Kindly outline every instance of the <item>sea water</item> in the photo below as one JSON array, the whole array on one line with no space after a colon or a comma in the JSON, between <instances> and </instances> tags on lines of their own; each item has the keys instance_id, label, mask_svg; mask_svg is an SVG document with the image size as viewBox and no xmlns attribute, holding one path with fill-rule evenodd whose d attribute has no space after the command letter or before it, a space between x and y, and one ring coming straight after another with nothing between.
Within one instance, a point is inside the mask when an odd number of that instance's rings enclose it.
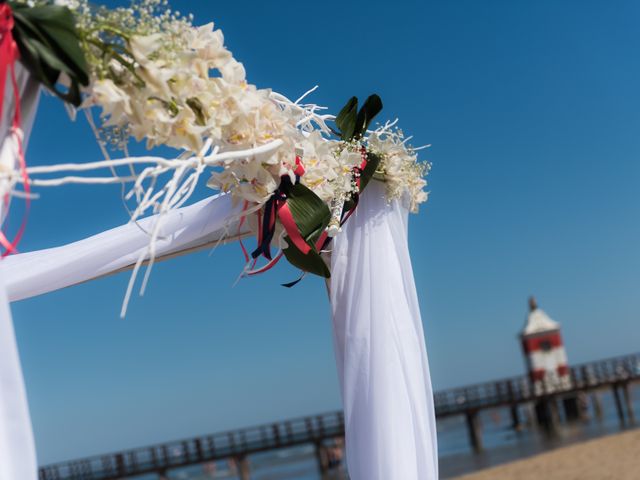
<instances>
[{"instance_id":1,"label":"sea water","mask_svg":"<svg viewBox=\"0 0 640 480\"><path fill-rule=\"evenodd\" d=\"M526 457L559 447L601 436L619 432L634 425L621 426L616 411L613 396L610 390L599 392L602 403L603 418L598 419L589 395L589 420L561 425L559 431L552 435L532 425L526 408L521 407L521 419L526 423L520 432L511 429L511 416L508 409L503 408L481 411L480 416L484 449L482 453L474 453L470 447L465 418L461 416L446 418L438 421L439 462L441 478L445 479ZM323 477L318 472L315 455L312 445L253 455L249 457L252 480L344 480L348 478L343 465ZM239 478L234 466L222 461L216 463L214 474L211 466L196 466L169 472L169 480L196 480L235 479ZM640 424L640 384L631 389L637 421ZM157 480L157 476L141 476L140 480Z\"/></svg>"}]
</instances>

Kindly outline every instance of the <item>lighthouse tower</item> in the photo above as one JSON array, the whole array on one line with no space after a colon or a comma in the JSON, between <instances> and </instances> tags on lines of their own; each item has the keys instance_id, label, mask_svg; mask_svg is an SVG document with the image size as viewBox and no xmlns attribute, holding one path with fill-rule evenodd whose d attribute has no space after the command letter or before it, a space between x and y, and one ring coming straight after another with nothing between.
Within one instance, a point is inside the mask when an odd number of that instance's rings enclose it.
<instances>
[{"instance_id":1,"label":"lighthouse tower","mask_svg":"<svg viewBox=\"0 0 640 480\"><path fill-rule=\"evenodd\" d=\"M560 325L554 321L542 310L538 307L535 298L531 297L529 301L530 310L527 318L525 327L520 336L528 372L536 395L551 393L570 389L571 385L567 357L560 332Z\"/></svg>"}]
</instances>

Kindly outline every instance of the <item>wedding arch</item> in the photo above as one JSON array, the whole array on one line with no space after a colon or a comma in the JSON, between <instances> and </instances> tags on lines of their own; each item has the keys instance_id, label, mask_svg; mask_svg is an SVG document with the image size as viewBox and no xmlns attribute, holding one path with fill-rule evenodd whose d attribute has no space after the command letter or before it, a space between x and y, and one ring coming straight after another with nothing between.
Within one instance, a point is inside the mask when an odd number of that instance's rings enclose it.
<instances>
[{"instance_id":1,"label":"wedding arch","mask_svg":"<svg viewBox=\"0 0 640 480\"><path fill-rule=\"evenodd\" d=\"M382 100L374 94L360 104L353 96L335 117L307 99L314 88L295 101L273 91L248 84L244 68L225 47L222 33L211 24L195 27L191 18L171 11L164 0L137 0L128 8L94 7L84 0L55 1L0 1L0 121L0 191L3 219L12 214L11 202L24 202L27 209L35 189L75 184L120 184L130 216L130 223L73 243L40 251L16 253L26 222L26 214L17 231L0 230L0 480L36 480L37 463L26 397L10 312L9 303L128 269L132 272L122 309L123 317L140 271L143 292L154 262L223 243L238 242L246 260L241 278L268 272L283 258L301 270L301 278L284 286L292 287L308 273L326 277L332 309L334 344L344 407L348 471L353 480L431 480L437 478L437 447L434 408L422 324L407 242L408 214L428 198L424 191L429 165L417 160L417 152L392 121L372 128L372 121L382 108ZM90 124L105 158L87 163L28 166L24 154L42 89L61 97L73 117L80 113ZM145 140L149 149L163 145L177 150L175 158L128 155L128 142ZM208 185L219 192L197 203L187 204L203 175L209 175ZM102 110L97 122L93 114L96 107Z\"/></svg>"}]
</instances>

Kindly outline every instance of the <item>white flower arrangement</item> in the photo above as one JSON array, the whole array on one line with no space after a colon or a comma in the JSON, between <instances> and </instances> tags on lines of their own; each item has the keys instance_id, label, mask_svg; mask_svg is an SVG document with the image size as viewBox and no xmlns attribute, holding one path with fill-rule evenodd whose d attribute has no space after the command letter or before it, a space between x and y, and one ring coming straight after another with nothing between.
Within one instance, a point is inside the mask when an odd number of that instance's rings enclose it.
<instances>
[{"instance_id":1,"label":"white flower arrangement","mask_svg":"<svg viewBox=\"0 0 640 480\"><path fill-rule=\"evenodd\" d=\"M367 139L368 149L380 155L381 161L377 174L381 175L380 179L386 182L386 191L388 200L405 198L408 202L409 211L416 213L420 204L427 201L428 195L424 189L427 185L425 178L431 167L429 163L423 162L418 162L416 150L406 145L408 139L404 139L403 131L386 128L372 133Z\"/></svg>"},{"instance_id":2,"label":"white flower arrangement","mask_svg":"<svg viewBox=\"0 0 640 480\"><path fill-rule=\"evenodd\" d=\"M371 177L386 181L388 200L406 199L411 212L427 199L425 175L429 172L429 164L417 162L416 150L409 147L402 133L389 123L371 132L366 127L383 106L375 94L357 111L357 99L352 98L337 117L319 114L321 107L293 102L270 90L260 89L246 81L245 69L225 46L223 33L212 24L193 26L191 17L169 10L166 0L134 0L129 8L94 7L86 0L66 0L61 3L73 11L78 39L86 62L86 74L81 61L77 60L73 86L83 85L81 108L101 107L102 122L98 132L102 142L125 149L130 137L146 143L148 149L166 145L182 152L179 158L203 160L212 145L216 154L223 152L254 152L246 155L231 155L217 165L208 182L209 187L231 194L236 202L244 202L248 211L270 212L274 219L268 219L274 243L283 248L289 260L305 269L307 265L291 253L293 244L305 255L307 245L316 255L324 244L322 230L331 237L338 233L348 211L356 207L358 195ZM205 165L197 162L198 170L182 184L184 169L175 169L173 179L157 194L140 190L143 180L167 170L147 169L136 177L134 191L140 204L132 216L133 220L152 204L159 213L183 204ZM288 202L304 202L310 214L302 220L298 209L292 208L294 233L279 211ZM257 236L265 221L249 221ZM43 0L31 2L34 6L50 4ZM326 124L334 119L337 130ZM270 258L263 244L261 252Z\"/></svg>"},{"instance_id":3,"label":"white flower arrangement","mask_svg":"<svg viewBox=\"0 0 640 480\"><path fill-rule=\"evenodd\" d=\"M69 0L79 15L79 28L91 70L92 80L84 106L101 106L105 127L118 127L118 131L125 130L137 140L146 140L148 148L165 145L196 154L208 138L223 150L244 149L264 144L274 139L283 139L283 145L271 158L250 158L228 162L222 171L214 174L208 184L212 187L228 192L241 199L260 204L266 202L278 185L283 174L291 175L295 164L295 148L299 149L306 172L301 181L329 205L335 197L344 197L353 192L352 170L362 161L357 148L343 148L342 142L329 140L321 128L303 133L296 124L303 111L279 107L270 97L270 91L258 89L246 82L244 68L225 46L223 34L212 23L199 27L192 26L191 19L170 11L163 0L145 0L133 3L130 8L102 9L93 12L86 0ZM424 175L426 168L417 163L415 152L405 147L401 133L387 131L381 134L374 132L363 139L362 144L381 156L381 170L388 185L389 199L398 198L406 191L409 195L412 212L426 199ZM115 45L105 49L104 43L115 40Z\"/></svg>"}]
</instances>

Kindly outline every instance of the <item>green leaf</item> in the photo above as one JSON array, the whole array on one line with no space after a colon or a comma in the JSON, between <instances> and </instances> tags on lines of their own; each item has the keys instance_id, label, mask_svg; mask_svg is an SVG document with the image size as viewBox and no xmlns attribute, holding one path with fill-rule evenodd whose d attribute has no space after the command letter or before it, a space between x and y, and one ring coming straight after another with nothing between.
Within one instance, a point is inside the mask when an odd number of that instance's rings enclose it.
<instances>
[{"instance_id":1,"label":"green leaf","mask_svg":"<svg viewBox=\"0 0 640 480\"><path fill-rule=\"evenodd\" d=\"M356 206L355 197L351 195L345 202L343 206L343 214L347 212Z\"/></svg>"},{"instance_id":2,"label":"green leaf","mask_svg":"<svg viewBox=\"0 0 640 480\"><path fill-rule=\"evenodd\" d=\"M63 100L78 106L81 102L80 92L78 82L73 80L70 76L71 81L69 89L66 93L57 88L56 83L60 75L62 68L56 68L56 62L55 57L51 58L51 53L40 43L36 39L31 41L21 44L21 61L38 80L46 87Z\"/></svg>"},{"instance_id":3,"label":"green leaf","mask_svg":"<svg viewBox=\"0 0 640 480\"><path fill-rule=\"evenodd\" d=\"M294 246L292 246L283 250L285 256L292 265L304 271L326 278L330 278L330 271L321 255L314 249L305 255ZM287 236L286 241L290 242Z\"/></svg>"},{"instance_id":4,"label":"green leaf","mask_svg":"<svg viewBox=\"0 0 640 480\"><path fill-rule=\"evenodd\" d=\"M89 78L87 72L87 66L83 51L80 45L78 32L75 27L75 19L73 13L66 7L51 5L40 7L36 7L29 9L31 22L37 25L42 30L43 35L47 37L52 48L63 62L77 76L79 83L86 86L89 82Z\"/></svg>"},{"instance_id":5,"label":"green leaf","mask_svg":"<svg viewBox=\"0 0 640 480\"><path fill-rule=\"evenodd\" d=\"M73 13L66 7L51 5L43 5L31 7L23 3L9 2L12 8L15 21L14 36L19 48L21 56L20 60L35 78L61 98L77 106L81 103L80 85L88 85L89 81L88 69L76 27ZM63 72L70 78L70 87L65 93L55 86Z\"/></svg>"},{"instance_id":6,"label":"green leaf","mask_svg":"<svg viewBox=\"0 0 640 480\"><path fill-rule=\"evenodd\" d=\"M302 184L296 184L289 189L287 202L295 222L302 236L312 249L307 254L303 254L287 236L286 239L288 246L284 251L285 256L290 263L303 270L326 278L330 277L330 272L325 262L315 248L315 243L327 226L331 216L329 208L315 193Z\"/></svg>"},{"instance_id":7,"label":"green leaf","mask_svg":"<svg viewBox=\"0 0 640 480\"><path fill-rule=\"evenodd\" d=\"M302 184L297 184L292 186L288 194L288 204L292 214L302 236L306 239L317 230L321 225L327 226L331 215L328 206L311 190Z\"/></svg>"},{"instance_id":8,"label":"green leaf","mask_svg":"<svg viewBox=\"0 0 640 480\"><path fill-rule=\"evenodd\" d=\"M360 192L364 191L369 182L374 175L380 163L381 159L378 155L367 151L367 164L361 173L360 182Z\"/></svg>"},{"instance_id":9,"label":"green leaf","mask_svg":"<svg viewBox=\"0 0 640 480\"><path fill-rule=\"evenodd\" d=\"M381 99L376 93L367 98L364 104L358 113L355 128L354 135L358 138L364 135L374 117L381 111L383 107Z\"/></svg>"},{"instance_id":10,"label":"green leaf","mask_svg":"<svg viewBox=\"0 0 640 480\"><path fill-rule=\"evenodd\" d=\"M341 110L335 120L337 126L341 132L341 140L350 140L354 136L356 125L358 102L357 97L353 96L349 100Z\"/></svg>"}]
</instances>

